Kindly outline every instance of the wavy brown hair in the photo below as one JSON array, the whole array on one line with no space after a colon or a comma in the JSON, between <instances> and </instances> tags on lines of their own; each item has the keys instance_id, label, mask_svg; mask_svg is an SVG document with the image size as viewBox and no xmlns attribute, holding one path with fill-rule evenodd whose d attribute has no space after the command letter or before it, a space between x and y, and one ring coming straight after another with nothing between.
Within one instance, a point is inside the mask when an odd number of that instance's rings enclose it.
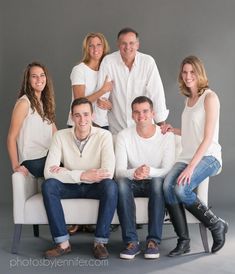
<instances>
[{"instance_id":1,"label":"wavy brown hair","mask_svg":"<svg viewBox=\"0 0 235 274\"><path fill-rule=\"evenodd\" d=\"M18 98L22 97L23 95L27 96L30 102L32 110L35 111L36 108L36 110L42 118L43 120L47 120L51 123L55 123L55 110L54 91L52 81L48 71L46 67L40 63L38 62L31 62L25 69L22 83L20 92L19 93ZM30 82L30 78L31 68L33 67L40 67L44 71L46 78L46 84L43 91L41 95L42 107L36 96L34 91L31 86Z\"/></svg>"},{"instance_id":2,"label":"wavy brown hair","mask_svg":"<svg viewBox=\"0 0 235 274\"><path fill-rule=\"evenodd\" d=\"M83 63L88 64L90 60L89 49L89 43L91 38L99 37L98 38L100 39L103 46L103 52L102 56L100 60L100 64L103 58L103 57L109 53L110 49L109 45L105 37L102 33L95 32L91 32L86 35L83 41L82 47L82 51L83 55L81 62L85 62Z\"/></svg>"},{"instance_id":3,"label":"wavy brown hair","mask_svg":"<svg viewBox=\"0 0 235 274\"><path fill-rule=\"evenodd\" d=\"M197 57L195 56L187 56L182 62L180 66L180 69L178 77L179 88L182 94L188 97L190 97L191 93L190 90L185 84L182 77L183 68L185 64L190 64L192 67L197 78L198 84L198 95L201 96L204 92L205 90L209 88L208 80L203 62Z\"/></svg>"}]
</instances>

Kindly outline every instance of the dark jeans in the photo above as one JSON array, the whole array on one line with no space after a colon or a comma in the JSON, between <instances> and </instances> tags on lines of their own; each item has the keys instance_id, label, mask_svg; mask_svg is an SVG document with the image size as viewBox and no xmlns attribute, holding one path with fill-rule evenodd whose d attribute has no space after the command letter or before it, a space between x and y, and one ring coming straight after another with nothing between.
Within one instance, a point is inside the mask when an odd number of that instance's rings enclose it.
<instances>
[{"instance_id":1,"label":"dark jeans","mask_svg":"<svg viewBox=\"0 0 235 274\"><path fill-rule=\"evenodd\" d=\"M33 176L38 177L44 177L44 168L47 156L45 156L45 157L37 159L31 160L27 160L21 163L21 165L25 166Z\"/></svg>"},{"instance_id":2,"label":"dark jeans","mask_svg":"<svg viewBox=\"0 0 235 274\"><path fill-rule=\"evenodd\" d=\"M112 221L113 217L117 204L117 185L115 181L110 179L105 179L98 183L88 184L84 183L78 184L69 184L63 183L55 179L48 179L43 182L42 187L42 191L44 203L46 210L51 232L53 238L56 243L60 243L65 241L69 239L69 237L66 226L61 200L62 199L80 198L97 199L100 201L99 206L98 216L95 234L95 241L97 242L106 244L108 242L109 234L109 228ZM86 212L80 212L78 207L78 214L86 214Z\"/></svg>"},{"instance_id":3,"label":"dark jeans","mask_svg":"<svg viewBox=\"0 0 235 274\"><path fill-rule=\"evenodd\" d=\"M118 205L117 210L122 231L122 237L125 244L132 242L138 242L138 238L136 230L136 209L135 204L134 197L149 197L148 208L148 233L147 240L153 240L158 243L162 242L161 241L162 232L163 220L164 222L165 207L163 195L163 178L154 178L147 180L136 181L134 180L129 180L127 177L122 179L118 180Z\"/></svg>"}]
</instances>

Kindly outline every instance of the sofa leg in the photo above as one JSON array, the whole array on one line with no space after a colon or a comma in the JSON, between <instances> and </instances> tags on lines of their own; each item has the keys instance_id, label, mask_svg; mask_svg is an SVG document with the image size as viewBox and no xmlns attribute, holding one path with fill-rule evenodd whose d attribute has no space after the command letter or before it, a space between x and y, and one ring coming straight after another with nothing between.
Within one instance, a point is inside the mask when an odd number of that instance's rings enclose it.
<instances>
[{"instance_id":1,"label":"sofa leg","mask_svg":"<svg viewBox=\"0 0 235 274\"><path fill-rule=\"evenodd\" d=\"M15 224L14 227L14 232L12 245L11 252L12 254L16 254L18 253L18 249L20 241L21 234L22 228L22 224Z\"/></svg>"},{"instance_id":2,"label":"sofa leg","mask_svg":"<svg viewBox=\"0 0 235 274\"><path fill-rule=\"evenodd\" d=\"M33 225L33 229L34 237L39 237L39 225Z\"/></svg>"},{"instance_id":3,"label":"sofa leg","mask_svg":"<svg viewBox=\"0 0 235 274\"><path fill-rule=\"evenodd\" d=\"M207 228L203 225L205 224L199 223L199 225L200 233L204 249L206 253L209 253L208 236L207 238Z\"/></svg>"}]
</instances>

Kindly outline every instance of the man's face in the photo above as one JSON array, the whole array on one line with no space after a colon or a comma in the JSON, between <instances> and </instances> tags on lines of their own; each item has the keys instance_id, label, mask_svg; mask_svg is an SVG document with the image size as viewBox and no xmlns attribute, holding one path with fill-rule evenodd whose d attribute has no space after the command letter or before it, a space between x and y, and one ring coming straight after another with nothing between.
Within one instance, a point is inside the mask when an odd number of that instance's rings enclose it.
<instances>
[{"instance_id":1,"label":"man's face","mask_svg":"<svg viewBox=\"0 0 235 274\"><path fill-rule=\"evenodd\" d=\"M139 48L139 41L135 34L136 33L128 32L130 33L122 34L118 39L118 46L121 55L124 60L130 60L135 58L136 52Z\"/></svg>"},{"instance_id":2,"label":"man's face","mask_svg":"<svg viewBox=\"0 0 235 274\"><path fill-rule=\"evenodd\" d=\"M151 124L155 114L153 110L151 108L149 103L147 102L143 102L145 103L137 103L133 105L132 116L132 117L135 122L137 126L145 126Z\"/></svg>"},{"instance_id":3,"label":"man's face","mask_svg":"<svg viewBox=\"0 0 235 274\"><path fill-rule=\"evenodd\" d=\"M83 104L75 106L74 105L72 116L72 120L74 121L75 127L76 130L81 133L89 133L91 125L92 125L92 114L91 109L89 104Z\"/></svg>"}]
</instances>

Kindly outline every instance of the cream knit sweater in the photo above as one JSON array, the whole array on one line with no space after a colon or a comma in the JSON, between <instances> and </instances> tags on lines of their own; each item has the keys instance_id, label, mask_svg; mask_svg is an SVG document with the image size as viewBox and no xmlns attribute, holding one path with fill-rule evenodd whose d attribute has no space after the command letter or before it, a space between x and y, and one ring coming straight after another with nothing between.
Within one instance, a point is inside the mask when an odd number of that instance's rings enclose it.
<instances>
[{"instance_id":1,"label":"cream knit sweater","mask_svg":"<svg viewBox=\"0 0 235 274\"><path fill-rule=\"evenodd\" d=\"M113 178L115 163L115 158L113 146L112 136L110 132L106 130L100 128L92 127L91 130L90 136L82 152L80 152L76 143L75 140L74 128L70 128L57 131L54 135L52 142L46 162L44 171L44 175L46 179L50 178L54 178L64 183L81 183L80 177L83 172L90 169L100 169L98 168L106 169L110 172ZM66 169L57 173L50 173L50 167L55 166L59 166L61 162ZM93 183L91 182L84 182L87 183Z\"/></svg>"}]
</instances>

